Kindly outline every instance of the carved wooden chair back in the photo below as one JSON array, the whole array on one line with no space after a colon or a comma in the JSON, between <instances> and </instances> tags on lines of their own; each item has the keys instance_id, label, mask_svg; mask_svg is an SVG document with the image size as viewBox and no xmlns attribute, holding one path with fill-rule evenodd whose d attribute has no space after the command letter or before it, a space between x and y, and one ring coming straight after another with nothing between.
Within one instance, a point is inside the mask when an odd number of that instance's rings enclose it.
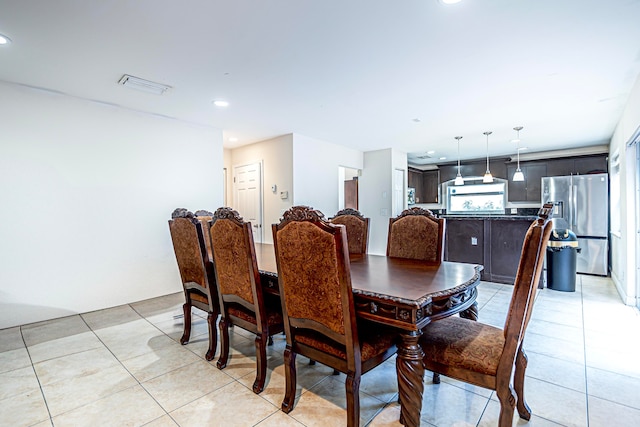
<instances>
[{"instance_id":1,"label":"carved wooden chair back","mask_svg":"<svg viewBox=\"0 0 640 427\"><path fill-rule=\"evenodd\" d=\"M415 207L404 211L395 218L390 218L388 235L387 256L401 258L415 259L435 264L440 264L443 258L445 223L445 219L435 217L430 210Z\"/></svg>"},{"instance_id":2,"label":"carved wooden chair back","mask_svg":"<svg viewBox=\"0 0 640 427\"><path fill-rule=\"evenodd\" d=\"M425 368L437 373L496 391L501 407L499 427L512 426L514 407L516 403L520 417L529 420L531 412L524 398L524 382L527 360L522 344L527 324L530 317L542 268L544 256L552 227L549 217L552 205L544 205L539 214L539 218L532 223L527 232L524 241L508 314L504 329L495 327L459 317L450 317L434 322L423 329L423 334L420 341L424 351L424 362ZM514 366L513 387L511 379ZM435 375L434 382L440 382Z\"/></svg>"},{"instance_id":3,"label":"carved wooden chair back","mask_svg":"<svg viewBox=\"0 0 640 427\"><path fill-rule=\"evenodd\" d=\"M273 296L269 297L264 294L258 269L252 232L250 222L244 222L237 212L230 208L224 207L216 210L209 225L216 280L222 317L219 325L221 337L221 353L217 365L221 370L227 365L229 354L229 326L233 324L256 334L255 344L256 348L257 370L253 391L259 394L265 387L267 362L266 347L271 335L284 331L279 298Z\"/></svg>"},{"instance_id":4,"label":"carved wooden chair back","mask_svg":"<svg viewBox=\"0 0 640 427\"><path fill-rule=\"evenodd\" d=\"M347 377L346 383L348 426L356 426L359 422L359 384L361 375L381 363L396 352L395 341L397 333L378 326L357 322L351 283L348 247L345 227L325 221L323 213L305 206L295 206L284 213L282 221L272 226L276 256L280 294L282 302L287 343L285 353L286 394L281 409L288 413L293 409L296 389L296 375L295 356L300 354L345 373Z\"/></svg>"},{"instance_id":5,"label":"carved wooden chair back","mask_svg":"<svg viewBox=\"0 0 640 427\"><path fill-rule=\"evenodd\" d=\"M201 222L202 226L203 235L205 244L209 258L212 262L213 259L212 254L210 234L208 223L213 217L213 213L209 211L205 210L197 210L194 214L199 221Z\"/></svg>"},{"instance_id":6,"label":"carved wooden chair back","mask_svg":"<svg viewBox=\"0 0 640 427\"><path fill-rule=\"evenodd\" d=\"M177 208L172 214L172 218L169 222L170 233L185 295L185 302L183 306L184 318L184 330L180 342L184 345L189 342L191 330L191 306L196 307L208 313L209 343L209 348L206 354L207 361L214 357L217 343L217 332L215 325L219 312L219 308L214 275L213 266L208 256L201 222L189 210L182 208Z\"/></svg>"},{"instance_id":7,"label":"carved wooden chair back","mask_svg":"<svg viewBox=\"0 0 640 427\"><path fill-rule=\"evenodd\" d=\"M329 219L330 222L334 224L343 224L346 228L349 254L367 254L367 247L369 231L369 225L370 219L365 217L357 210L351 208L347 208L337 212L335 216Z\"/></svg>"}]
</instances>

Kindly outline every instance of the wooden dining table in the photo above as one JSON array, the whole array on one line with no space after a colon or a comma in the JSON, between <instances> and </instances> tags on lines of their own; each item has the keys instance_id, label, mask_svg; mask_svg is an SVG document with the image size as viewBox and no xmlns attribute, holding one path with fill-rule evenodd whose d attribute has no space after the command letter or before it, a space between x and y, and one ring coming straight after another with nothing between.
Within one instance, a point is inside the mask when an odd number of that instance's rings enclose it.
<instances>
[{"instance_id":1,"label":"wooden dining table","mask_svg":"<svg viewBox=\"0 0 640 427\"><path fill-rule=\"evenodd\" d=\"M424 369L422 362L424 353L418 342L423 328L429 323L457 313L464 317L477 320L477 290L483 265L452 262L443 262L438 265L428 265L421 261L366 254L350 255L351 280L357 317L398 328L400 339L396 361L397 377L401 409L400 422L407 426L419 426L422 402ZM278 293L277 270L274 248L272 244L255 244L256 255L263 288L267 292Z\"/></svg>"}]
</instances>

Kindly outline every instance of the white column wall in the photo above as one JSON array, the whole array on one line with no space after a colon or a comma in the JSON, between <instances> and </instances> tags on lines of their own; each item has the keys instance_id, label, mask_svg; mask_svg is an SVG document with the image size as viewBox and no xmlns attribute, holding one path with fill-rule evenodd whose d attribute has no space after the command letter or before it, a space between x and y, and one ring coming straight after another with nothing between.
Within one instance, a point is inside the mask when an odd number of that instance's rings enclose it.
<instances>
[{"instance_id":1,"label":"white column wall","mask_svg":"<svg viewBox=\"0 0 640 427\"><path fill-rule=\"evenodd\" d=\"M612 138L609 152L613 153L618 149L620 154L620 210L611 210L612 217L619 214L621 227L620 236L611 236L612 256L612 270L611 275L625 304L635 304L638 267L636 263L636 227L635 196L634 191L635 187L636 165L634 150L627 147L627 143L631 137L640 125L640 75L636 81L623 113Z\"/></svg>"},{"instance_id":2,"label":"white column wall","mask_svg":"<svg viewBox=\"0 0 640 427\"><path fill-rule=\"evenodd\" d=\"M104 308L180 291L181 286L167 222L174 208L211 209L222 203L222 134L220 130L202 127L58 94L35 90L0 82L0 179L0 260L0 328L7 327Z\"/></svg>"},{"instance_id":3,"label":"white column wall","mask_svg":"<svg viewBox=\"0 0 640 427\"><path fill-rule=\"evenodd\" d=\"M392 157L392 149L364 152L364 166L359 182L360 199L359 200L360 210L370 217L370 230L368 252L372 254L382 255L386 254L387 237L389 220L392 211L393 175L394 164Z\"/></svg>"},{"instance_id":4,"label":"white column wall","mask_svg":"<svg viewBox=\"0 0 640 427\"><path fill-rule=\"evenodd\" d=\"M338 190L339 186L344 184L340 182L339 166L355 169L363 169L363 152L335 144L306 137L298 134L293 134L293 170L295 186L293 193L293 205L307 205L319 210L328 218L332 216L338 211L340 194ZM360 210L367 217L368 212Z\"/></svg>"}]
</instances>

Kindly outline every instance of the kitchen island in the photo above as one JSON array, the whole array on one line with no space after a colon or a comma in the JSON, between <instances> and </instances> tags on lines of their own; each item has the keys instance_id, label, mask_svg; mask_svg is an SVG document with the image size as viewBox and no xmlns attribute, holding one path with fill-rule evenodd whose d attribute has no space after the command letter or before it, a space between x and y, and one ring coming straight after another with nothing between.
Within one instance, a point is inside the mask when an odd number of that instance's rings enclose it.
<instances>
[{"instance_id":1,"label":"kitchen island","mask_svg":"<svg viewBox=\"0 0 640 427\"><path fill-rule=\"evenodd\" d=\"M523 243L528 228L537 217L526 215L480 215L476 216L442 215L446 218L445 241L445 260L450 261L473 263L483 265L482 279L499 283L510 284L514 283Z\"/></svg>"}]
</instances>

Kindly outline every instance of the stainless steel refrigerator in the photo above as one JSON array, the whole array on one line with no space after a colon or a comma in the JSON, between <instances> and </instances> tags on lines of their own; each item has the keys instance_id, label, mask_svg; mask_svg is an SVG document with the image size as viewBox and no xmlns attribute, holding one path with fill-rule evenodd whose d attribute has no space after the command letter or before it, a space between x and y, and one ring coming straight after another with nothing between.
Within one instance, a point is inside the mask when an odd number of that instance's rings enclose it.
<instances>
[{"instance_id":1,"label":"stainless steel refrigerator","mask_svg":"<svg viewBox=\"0 0 640 427\"><path fill-rule=\"evenodd\" d=\"M608 275L609 243L608 245L609 217L608 174L592 174L542 178L542 203L554 203L552 220L554 229L569 229L575 233L581 250L577 257L576 272L599 275Z\"/></svg>"}]
</instances>

